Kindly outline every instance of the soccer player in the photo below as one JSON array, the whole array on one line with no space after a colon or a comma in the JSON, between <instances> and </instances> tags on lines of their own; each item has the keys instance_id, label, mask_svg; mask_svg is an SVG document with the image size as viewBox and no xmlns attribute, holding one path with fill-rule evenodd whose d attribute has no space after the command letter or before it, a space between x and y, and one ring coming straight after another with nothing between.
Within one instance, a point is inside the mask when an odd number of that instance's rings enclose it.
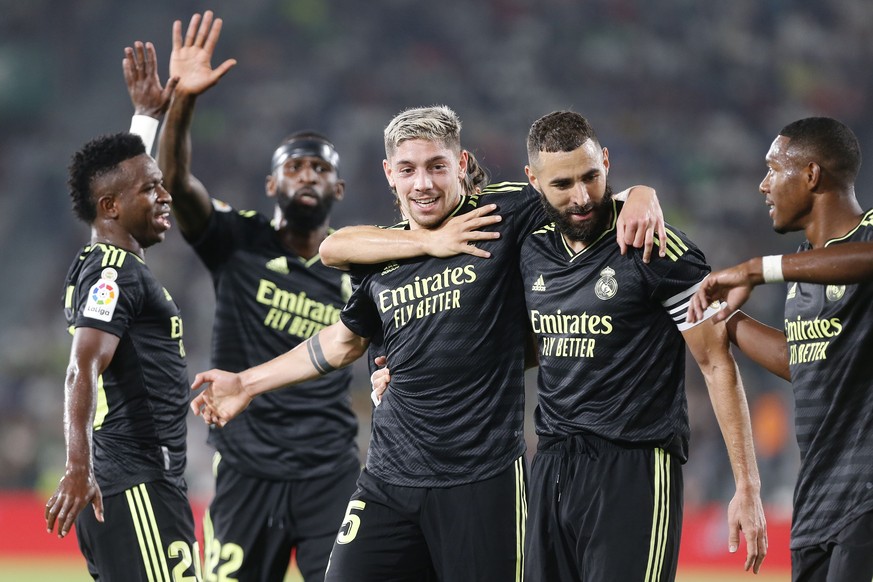
<instances>
[{"instance_id":1,"label":"soccer player","mask_svg":"<svg viewBox=\"0 0 873 582\"><path fill-rule=\"evenodd\" d=\"M182 233L209 270L214 282L216 305L211 357L216 366L238 372L285 353L336 320L351 291L348 275L322 265L317 248L329 231L328 222L332 205L343 198L345 183L338 176L339 156L330 140L314 132L298 132L283 140L273 153L265 193L276 202L272 219L253 211L235 210L213 198L191 172L190 130L197 98L218 82L235 61L228 60L214 70L209 64L223 23L209 12L194 15L183 39L180 21L174 22L170 74L180 80L160 138L159 162L175 195L174 212ZM304 580L322 580L336 533L361 467L356 441L357 423L349 399L350 369L263 397L227 426L211 428L208 441L215 446L216 492L204 520L206 577L220 574L242 580L284 580L293 549Z\"/></svg>"},{"instance_id":2,"label":"soccer player","mask_svg":"<svg viewBox=\"0 0 873 582\"><path fill-rule=\"evenodd\" d=\"M863 210L856 198L854 184L861 162L860 144L849 127L832 118L816 117L797 120L781 130L766 155L768 171L760 185L776 231L782 233L802 230L806 237L797 254L760 257L711 275L694 297L688 318L696 321L707 304L724 298L730 306L721 313L734 312L727 323L732 339L745 354L765 368L792 383L795 396L796 433L801 455L801 466L795 489L791 536L792 575L794 582L866 582L873 579L873 396L871 391L873 334L873 210ZM757 284L788 281L783 330L771 328L737 311Z\"/></svg>"},{"instance_id":3,"label":"soccer player","mask_svg":"<svg viewBox=\"0 0 873 582\"><path fill-rule=\"evenodd\" d=\"M65 281L64 310L73 339L65 386L65 429L67 460L64 477L47 503L45 517L49 533L57 525L58 536L65 536L75 521L80 547L94 579L153 581L175 579L200 579L200 559L183 475L186 462L186 418L189 393L180 311L166 289L157 281L145 262L145 249L163 240L169 227L171 195L164 189L161 172L137 135L122 133L93 139L73 156L69 180L74 213L91 227L91 239L74 260ZM89 502L95 511L82 511Z\"/></svg>"},{"instance_id":4,"label":"soccer player","mask_svg":"<svg viewBox=\"0 0 873 582\"><path fill-rule=\"evenodd\" d=\"M559 110L534 122L528 137L528 178L539 193L551 223L527 236L520 257L528 318L539 348L538 401L535 420L539 443L532 465L525 579L531 581L570 580L670 580L675 579L682 519L682 465L688 458L689 424L684 386L685 343L701 368L727 447L737 488L728 515L730 551L736 551L741 530L746 538L746 568L758 572L768 547L746 397L724 326L705 320L693 326L684 321L688 299L710 270L701 251L682 233L667 225L667 236L656 240L667 256L646 264L637 249L623 255L613 235L621 204L613 199L608 180L609 157L587 120L577 113Z\"/></svg>"},{"instance_id":5,"label":"soccer player","mask_svg":"<svg viewBox=\"0 0 873 582\"><path fill-rule=\"evenodd\" d=\"M244 409L256 394L321 375L347 364L364 353L371 339L382 344L392 365L394 391L374 413L368 458L333 549L326 580L422 580L433 576L444 581L521 580L525 515L525 473L523 431L523 372L526 329L518 263L520 239L545 218L532 189L504 183L490 186L480 195L463 195L462 183L467 172L467 155L460 147L460 120L448 107L410 109L393 118L385 130L386 159L382 166L407 221L391 229L361 228L365 233L359 263L371 262L355 269L358 284L339 321L280 358L236 375L212 369L195 377L194 388L211 383L191 404L206 420L222 423ZM452 257L444 259L427 256L444 239L454 239ZM381 253L407 254L385 262L373 257ZM354 252L341 241L341 254ZM464 236L450 235L454 228L464 230ZM488 215L497 204L501 216ZM640 200L648 212L650 199Z\"/></svg>"}]
</instances>

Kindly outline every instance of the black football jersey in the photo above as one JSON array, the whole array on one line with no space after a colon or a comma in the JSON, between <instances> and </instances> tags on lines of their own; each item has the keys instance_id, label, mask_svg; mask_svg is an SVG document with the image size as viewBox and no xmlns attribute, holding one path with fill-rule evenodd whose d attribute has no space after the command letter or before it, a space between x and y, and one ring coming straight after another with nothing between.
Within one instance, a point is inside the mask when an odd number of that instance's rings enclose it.
<instances>
[{"instance_id":1,"label":"black football jersey","mask_svg":"<svg viewBox=\"0 0 873 582\"><path fill-rule=\"evenodd\" d=\"M450 486L487 479L503 470L524 453L523 426L524 403L523 350L526 326L518 259L521 240L545 217L536 192L527 184L505 183L491 185L479 195L462 197L453 214L468 212L484 204L496 203L503 221L487 229L500 231L500 239L479 244L493 254L487 259L464 255L443 259L422 257L355 269L356 288L341 317L353 332L376 341L387 356L392 380L380 406L374 410L367 468L374 476L396 485L426 487Z\"/></svg>"},{"instance_id":2,"label":"black football jersey","mask_svg":"<svg viewBox=\"0 0 873 582\"><path fill-rule=\"evenodd\" d=\"M873 357L873 281L850 285L822 285L806 283L788 283L785 307L785 330L789 351L791 380L795 396L795 415L796 433L801 455L801 465L795 492L791 539L792 549L826 542L853 520L873 509ZM864 215L857 227L841 238L828 241L825 246L833 246L848 242L873 241L873 209ZM808 240L800 247L800 251L810 250Z\"/></svg>"},{"instance_id":3,"label":"black football jersey","mask_svg":"<svg viewBox=\"0 0 873 582\"><path fill-rule=\"evenodd\" d=\"M615 219L621 204L614 202L611 227L579 253L572 250L552 223L529 235L522 248L521 264L528 317L537 339L539 360L538 403L535 415L536 430L541 439L561 438L580 433L593 434L612 441L633 446L658 446L675 454L684 462L687 458L689 427L684 383L686 346L680 332L690 326L684 321L690 297L710 270L701 251L681 232L667 225L667 241L656 240L656 244L668 246L666 258L654 256L649 264L643 263L641 250L631 248L623 257L615 238Z\"/></svg>"},{"instance_id":4,"label":"black football jersey","mask_svg":"<svg viewBox=\"0 0 873 582\"><path fill-rule=\"evenodd\" d=\"M94 328L117 336L119 341L115 354L98 382L96 413L93 426L93 447L95 476L104 496L113 495L140 483L164 479L184 489L183 475L186 463L186 418L190 393L182 336L183 328L179 308L142 260L137 255L115 246L101 243L85 246L66 276L64 302L65 315L71 334L79 327Z\"/></svg>"},{"instance_id":5,"label":"black football jersey","mask_svg":"<svg viewBox=\"0 0 873 582\"><path fill-rule=\"evenodd\" d=\"M305 260L286 250L268 219L255 211L238 211L214 200L214 209L205 234L191 244L211 273L217 298L212 343L213 365L221 369L238 372L265 362L288 351L329 325L336 322L351 291L349 274L325 266L318 256ZM211 428L209 439L227 462L240 472L261 478L285 480L313 478L333 472L337 468L359 458L356 442L357 421L351 408L349 389L351 370L346 368L312 381L266 393L253 400L247 409L223 428Z\"/></svg>"}]
</instances>

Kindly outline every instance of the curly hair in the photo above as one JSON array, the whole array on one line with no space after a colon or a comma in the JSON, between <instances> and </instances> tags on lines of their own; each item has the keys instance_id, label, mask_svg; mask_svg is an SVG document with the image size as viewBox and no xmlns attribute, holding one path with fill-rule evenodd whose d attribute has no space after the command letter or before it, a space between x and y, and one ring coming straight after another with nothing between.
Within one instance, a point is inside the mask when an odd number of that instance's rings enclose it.
<instances>
[{"instance_id":1,"label":"curly hair","mask_svg":"<svg viewBox=\"0 0 873 582\"><path fill-rule=\"evenodd\" d=\"M92 189L94 180L116 169L118 165L126 160L147 153L142 140L138 135L124 132L98 137L88 142L71 157L68 182L73 210L76 216L87 224L91 224L97 217L96 202Z\"/></svg>"}]
</instances>

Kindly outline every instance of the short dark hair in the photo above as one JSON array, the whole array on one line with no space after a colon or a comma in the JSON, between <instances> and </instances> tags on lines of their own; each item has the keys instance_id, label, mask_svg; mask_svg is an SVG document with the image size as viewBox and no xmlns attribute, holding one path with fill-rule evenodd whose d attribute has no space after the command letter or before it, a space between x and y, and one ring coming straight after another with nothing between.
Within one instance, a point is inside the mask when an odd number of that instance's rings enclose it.
<instances>
[{"instance_id":1,"label":"short dark hair","mask_svg":"<svg viewBox=\"0 0 873 582\"><path fill-rule=\"evenodd\" d=\"M538 158L540 152L567 152L574 151L585 143L589 139L599 146L599 142L594 130L586 118L579 114L571 111L555 111L536 120L532 125L529 131L527 143L529 162L533 165Z\"/></svg>"},{"instance_id":2,"label":"short dark hair","mask_svg":"<svg viewBox=\"0 0 873 582\"><path fill-rule=\"evenodd\" d=\"M787 125L778 134L789 139L788 149L798 151L809 157L809 161L817 163L843 185L852 185L858 174L862 160L859 142L853 131L847 126L836 119L825 117L811 117L798 120Z\"/></svg>"},{"instance_id":3,"label":"short dark hair","mask_svg":"<svg viewBox=\"0 0 873 582\"><path fill-rule=\"evenodd\" d=\"M138 135L125 132L100 136L88 142L73 155L69 167L68 185L75 215L84 222L91 224L96 218L96 201L93 196L92 187L95 179L112 171L122 162L146 153L144 143Z\"/></svg>"}]
</instances>

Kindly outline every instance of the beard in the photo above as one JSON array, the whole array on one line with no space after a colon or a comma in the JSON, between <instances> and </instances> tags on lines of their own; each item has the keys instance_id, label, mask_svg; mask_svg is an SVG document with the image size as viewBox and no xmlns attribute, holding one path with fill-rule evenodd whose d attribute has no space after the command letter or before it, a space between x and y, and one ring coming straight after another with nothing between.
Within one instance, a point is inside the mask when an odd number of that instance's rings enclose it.
<instances>
[{"instance_id":1,"label":"beard","mask_svg":"<svg viewBox=\"0 0 873 582\"><path fill-rule=\"evenodd\" d=\"M560 232L570 240L581 242L586 245L595 241L607 229L612 216L612 197L613 193L611 187L607 181L602 199L598 202L590 202L584 206L572 205L562 212L550 204L544 195L540 193L541 201L549 220L553 221ZM593 213L590 219L581 224L570 219L572 215L584 214Z\"/></svg>"},{"instance_id":2,"label":"beard","mask_svg":"<svg viewBox=\"0 0 873 582\"><path fill-rule=\"evenodd\" d=\"M311 231L323 226L327 221L333 205L335 201L335 191L326 191L323 196L318 197L319 202L314 205L308 205L296 201L297 193L289 199L285 199L280 206L286 223L294 230Z\"/></svg>"}]
</instances>

